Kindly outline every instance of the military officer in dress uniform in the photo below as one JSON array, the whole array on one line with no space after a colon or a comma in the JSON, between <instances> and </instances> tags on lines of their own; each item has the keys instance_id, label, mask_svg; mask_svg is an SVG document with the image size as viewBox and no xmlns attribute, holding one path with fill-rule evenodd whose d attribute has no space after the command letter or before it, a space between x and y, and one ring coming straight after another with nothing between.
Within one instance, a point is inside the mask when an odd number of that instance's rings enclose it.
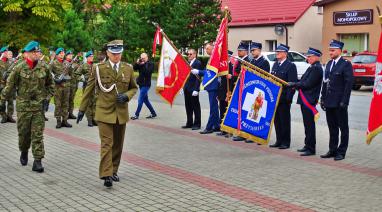
<instances>
[{"instance_id":1,"label":"military officer in dress uniform","mask_svg":"<svg viewBox=\"0 0 382 212\"><path fill-rule=\"evenodd\" d=\"M63 48L58 48L55 53L56 53L56 59L50 65L50 71L54 76L54 80L56 85L55 90L54 100L55 104L55 109L54 114L56 118L57 122L56 128L67 127L71 129L72 125L68 123L69 98L70 90L70 79L69 71L70 71L68 66L64 64L64 60L65 52Z\"/></svg>"},{"instance_id":2,"label":"military officer in dress uniform","mask_svg":"<svg viewBox=\"0 0 382 212\"><path fill-rule=\"evenodd\" d=\"M275 126L276 136L276 144L269 145L273 148L286 149L290 148L291 138L291 116L290 111L293 98L295 91L293 88L283 87L278 106L276 110L274 122ZM276 56L277 60L273 66L271 73L277 77L287 82L298 82L297 73L297 69L295 64L288 60L287 55L290 47L283 44L280 44L276 49Z\"/></svg>"},{"instance_id":3,"label":"military officer in dress uniform","mask_svg":"<svg viewBox=\"0 0 382 212\"><path fill-rule=\"evenodd\" d=\"M218 88L219 86L218 77L216 77L204 88L208 93L210 109L209 113L210 112L208 120L206 127L203 131L200 132L200 134L209 134L215 132L219 132L220 130L219 112L218 99L217 100L218 94ZM209 57L212 53L214 46L212 43L207 43L205 46L205 50L208 56L209 54ZM192 74L198 75L202 77L206 74L207 71L205 70L191 69Z\"/></svg>"},{"instance_id":4,"label":"military officer in dress uniform","mask_svg":"<svg viewBox=\"0 0 382 212\"><path fill-rule=\"evenodd\" d=\"M332 40L329 48L329 52L331 60L328 62L325 69L323 86L321 94L321 108L326 111L327 124L328 124L330 136L329 147L329 151L325 154L320 156L322 158L329 158L333 157L336 161L345 159L349 138L348 113L348 107L352 88L354 79L352 65L349 61L341 57L341 55L344 43L336 40ZM339 131L341 131L341 141L339 147Z\"/></svg>"},{"instance_id":5,"label":"military officer in dress uniform","mask_svg":"<svg viewBox=\"0 0 382 212\"><path fill-rule=\"evenodd\" d=\"M241 59L249 63L251 62L251 61L248 55L249 45L249 43L244 42L240 42L240 43L237 49L238 53L238 56L241 60L240 60L236 60L233 66L233 83L234 83L233 87L235 87L235 83L236 85L240 72L241 74L242 68L241 66L242 64ZM233 141L244 141L245 139L245 138L238 136L234 136L233 139Z\"/></svg>"},{"instance_id":6,"label":"military officer in dress uniform","mask_svg":"<svg viewBox=\"0 0 382 212\"><path fill-rule=\"evenodd\" d=\"M262 48L262 44L261 43L253 42L251 44L251 53L253 57L253 58L251 61L252 64L265 71L269 73L270 71L270 65L268 61L264 57L261 53Z\"/></svg>"},{"instance_id":7,"label":"military officer in dress uniform","mask_svg":"<svg viewBox=\"0 0 382 212\"><path fill-rule=\"evenodd\" d=\"M17 113L17 125L19 141L19 150L21 151L20 162L22 166L26 166L28 162L28 151L32 144L32 152L34 159L32 170L36 172L43 172L44 170L41 161L45 153L43 139L43 133L45 125L43 109L49 104L48 94L53 95L54 91L53 79L47 66L39 62L39 43L35 41L31 41L24 49L27 57L15 66L7 80L7 84L1 94L0 100L0 111L4 111L5 107L5 99L14 94L13 93L15 88L17 91L16 107Z\"/></svg>"},{"instance_id":8,"label":"military officer in dress uniform","mask_svg":"<svg viewBox=\"0 0 382 212\"><path fill-rule=\"evenodd\" d=\"M99 172L100 178L104 180L104 186L109 187L113 186L113 181L119 182L118 171L122 153L125 134L126 124L129 120L128 103L136 93L138 88L134 78L132 66L121 61L121 57L123 50L123 40L115 40L107 43L107 55L110 60L97 64L90 75L87 86L85 90L77 118L77 123L82 120L84 114L95 94L95 90L98 93L96 105L95 119L98 125L101 142L101 156Z\"/></svg>"},{"instance_id":9,"label":"military officer in dress uniform","mask_svg":"<svg viewBox=\"0 0 382 212\"><path fill-rule=\"evenodd\" d=\"M310 107L314 107L317 105L321 89L323 74L322 66L320 62L320 58L322 54L321 51L314 48L309 48L307 55L307 61L310 65L306 71L301 78L300 82L289 82L288 86L298 90L298 97L297 104L300 104L302 113L304 126L305 130L305 144L303 148L298 150L298 152L302 152L300 156L308 156L315 155L316 151L316 136L315 119L314 114Z\"/></svg>"}]
</instances>

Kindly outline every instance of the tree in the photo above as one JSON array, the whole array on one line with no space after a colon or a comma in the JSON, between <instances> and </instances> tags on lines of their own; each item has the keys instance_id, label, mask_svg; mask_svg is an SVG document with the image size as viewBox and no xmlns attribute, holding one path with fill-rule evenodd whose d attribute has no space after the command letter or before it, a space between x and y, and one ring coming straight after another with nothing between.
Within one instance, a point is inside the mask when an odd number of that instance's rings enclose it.
<instances>
[{"instance_id":1,"label":"tree","mask_svg":"<svg viewBox=\"0 0 382 212\"><path fill-rule=\"evenodd\" d=\"M56 46L63 47L67 49L73 49L76 51L85 51L93 47L93 40L89 33L86 30L85 26L84 21L81 15L76 14L75 10L68 10L65 15L64 20L63 18L64 26L63 31L58 32L55 38L55 42Z\"/></svg>"}]
</instances>

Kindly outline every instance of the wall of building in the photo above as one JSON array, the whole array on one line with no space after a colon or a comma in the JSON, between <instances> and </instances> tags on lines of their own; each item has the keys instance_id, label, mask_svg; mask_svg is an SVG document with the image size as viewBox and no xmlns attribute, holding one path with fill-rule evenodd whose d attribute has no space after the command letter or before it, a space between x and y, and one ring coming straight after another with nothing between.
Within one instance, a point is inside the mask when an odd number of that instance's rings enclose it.
<instances>
[{"instance_id":1,"label":"wall of building","mask_svg":"<svg viewBox=\"0 0 382 212\"><path fill-rule=\"evenodd\" d=\"M322 15L317 14L317 7L310 7L306 12L297 22L295 25L288 26L288 38L289 45L291 49L296 51L305 52L309 46L315 47L321 49L322 31ZM230 28L229 31L229 42L228 40L229 49L235 51L240 41L245 40L251 40L263 43L263 51L269 51L266 40L277 40L278 44L282 43L286 44L285 33L281 36L275 35L275 26L273 25L271 26L260 26L240 27Z\"/></svg>"},{"instance_id":2,"label":"wall of building","mask_svg":"<svg viewBox=\"0 0 382 212\"><path fill-rule=\"evenodd\" d=\"M324 49L326 49L330 43L331 39L339 39L339 34L352 33L369 33L369 51L377 51L378 47L379 37L381 32L381 28L380 24L378 20L378 13L375 7L381 3L380 0L342 0L334 3L331 3L324 6L324 14L323 34L322 45L324 50L323 61L329 60L328 51ZM356 25L338 26L334 26L333 21L333 12L339 11L360 10L364 9L373 9L374 13L373 24L367 25ZM346 50L346 43L344 48Z\"/></svg>"}]
</instances>

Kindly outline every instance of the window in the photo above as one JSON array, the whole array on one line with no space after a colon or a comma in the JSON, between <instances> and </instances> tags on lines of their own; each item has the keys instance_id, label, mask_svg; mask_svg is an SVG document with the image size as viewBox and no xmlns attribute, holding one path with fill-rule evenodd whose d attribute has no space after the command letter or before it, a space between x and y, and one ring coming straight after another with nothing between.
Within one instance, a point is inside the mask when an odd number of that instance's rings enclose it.
<instances>
[{"instance_id":1,"label":"window","mask_svg":"<svg viewBox=\"0 0 382 212\"><path fill-rule=\"evenodd\" d=\"M277 40L267 40L266 42L268 49L266 50L271 51L275 51L275 50L277 46Z\"/></svg>"},{"instance_id":2,"label":"window","mask_svg":"<svg viewBox=\"0 0 382 212\"><path fill-rule=\"evenodd\" d=\"M377 56L373 55L358 55L354 57L352 61L353 63L364 64L371 64L376 62L377 58Z\"/></svg>"},{"instance_id":3,"label":"window","mask_svg":"<svg viewBox=\"0 0 382 212\"><path fill-rule=\"evenodd\" d=\"M322 16L323 12L323 7L322 6L318 6L317 9L317 14L321 14Z\"/></svg>"},{"instance_id":4,"label":"window","mask_svg":"<svg viewBox=\"0 0 382 212\"><path fill-rule=\"evenodd\" d=\"M276 61L276 54L274 53L270 53L272 54L268 54L267 57L269 61Z\"/></svg>"},{"instance_id":5,"label":"window","mask_svg":"<svg viewBox=\"0 0 382 212\"><path fill-rule=\"evenodd\" d=\"M341 41L344 42L343 55L346 56L354 56L358 53L360 52L367 51L369 48L369 36L366 32L365 34L340 34L339 36Z\"/></svg>"},{"instance_id":6,"label":"window","mask_svg":"<svg viewBox=\"0 0 382 212\"><path fill-rule=\"evenodd\" d=\"M288 58L293 62L304 62L306 61L305 57L304 57L301 55L297 53L293 52L289 52L288 54Z\"/></svg>"}]
</instances>

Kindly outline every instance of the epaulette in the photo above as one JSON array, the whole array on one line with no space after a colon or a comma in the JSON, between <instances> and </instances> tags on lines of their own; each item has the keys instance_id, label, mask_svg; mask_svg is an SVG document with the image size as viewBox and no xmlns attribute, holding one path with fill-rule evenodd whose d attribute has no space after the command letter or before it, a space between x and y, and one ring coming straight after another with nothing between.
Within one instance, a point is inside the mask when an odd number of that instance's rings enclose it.
<instances>
[{"instance_id":1,"label":"epaulette","mask_svg":"<svg viewBox=\"0 0 382 212\"><path fill-rule=\"evenodd\" d=\"M131 64L126 62L122 62L121 60L121 64L126 65L132 68L134 66Z\"/></svg>"}]
</instances>

